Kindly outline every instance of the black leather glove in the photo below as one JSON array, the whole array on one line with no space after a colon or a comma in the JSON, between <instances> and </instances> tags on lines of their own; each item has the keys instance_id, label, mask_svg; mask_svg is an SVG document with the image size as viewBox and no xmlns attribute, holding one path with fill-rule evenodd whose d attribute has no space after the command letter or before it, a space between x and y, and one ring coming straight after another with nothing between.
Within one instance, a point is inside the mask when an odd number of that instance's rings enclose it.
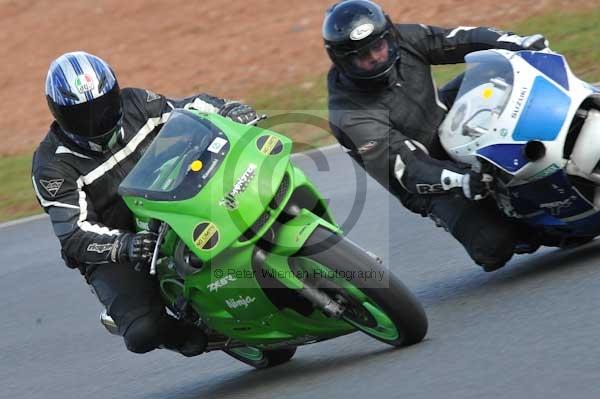
<instances>
[{"instance_id":1,"label":"black leather glove","mask_svg":"<svg viewBox=\"0 0 600 399\"><path fill-rule=\"evenodd\" d=\"M143 231L138 233L125 233L118 237L111 253L111 259L113 263L133 263L138 269L138 264L144 265L148 265L151 261L157 240L157 234L151 232Z\"/></svg>"},{"instance_id":2,"label":"black leather glove","mask_svg":"<svg viewBox=\"0 0 600 399\"><path fill-rule=\"evenodd\" d=\"M449 190L460 189L465 197L471 200L481 200L488 196L491 191L491 183L494 181L492 175L485 173L480 173L470 170L465 170L464 174L445 169L442 173L441 180L442 188L447 191Z\"/></svg>"},{"instance_id":3,"label":"black leather glove","mask_svg":"<svg viewBox=\"0 0 600 399\"><path fill-rule=\"evenodd\" d=\"M257 115L255 111L251 106L235 101L232 101L227 103L219 110L219 114L232 120L238 123L247 124L257 118Z\"/></svg>"},{"instance_id":4,"label":"black leather glove","mask_svg":"<svg viewBox=\"0 0 600 399\"><path fill-rule=\"evenodd\" d=\"M488 196L491 190L490 185L494 179L491 175L484 173L479 173L472 171L470 171L463 176L462 183L462 188L464 196L469 199L474 200L479 200L483 199Z\"/></svg>"},{"instance_id":5,"label":"black leather glove","mask_svg":"<svg viewBox=\"0 0 600 399\"><path fill-rule=\"evenodd\" d=\"M547 39L541 34L533 34L535 35L527 36L523 37L523 39L521 43L521 47L526 50L538 51L547 49L549 47L549 43Z\"/></svg>"}]
</instances>

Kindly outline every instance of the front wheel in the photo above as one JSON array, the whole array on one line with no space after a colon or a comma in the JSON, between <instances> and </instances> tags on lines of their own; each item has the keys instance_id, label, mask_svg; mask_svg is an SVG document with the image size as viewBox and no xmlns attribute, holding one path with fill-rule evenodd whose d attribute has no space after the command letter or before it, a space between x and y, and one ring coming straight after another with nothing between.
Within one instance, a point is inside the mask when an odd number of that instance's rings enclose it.
<instances>
[{"instance_id":1,"label":"front wheel","mask_svg":"<svg viewBox=\"0 0 600 399\"><path fill-rule=\"evenodd\" d=\"M263 369L273 367L289 361L294 355L296 351L297 347L290 347L278 349L264 350L252 347L242 347L238 348L234 348L225 350L222 350L227 354L242 362L251 366L257 369Z\"/></svg>"},{"instance_id":2,"label":"front wheel","mask_svg":"<svg viewBox=\"0 0 600 399\"><path fill-rule=\"evenodd\" d=\"M406 346L420 342L426 335L428 324L424 309L414 296L397 277L361 248L346 238L319 227L311 235L301 250L292 260L293 266L307 278L306 282L322 291L345 308L342 318L363 332L385 343L395 346Z\"/></svg>"}]
</instances>

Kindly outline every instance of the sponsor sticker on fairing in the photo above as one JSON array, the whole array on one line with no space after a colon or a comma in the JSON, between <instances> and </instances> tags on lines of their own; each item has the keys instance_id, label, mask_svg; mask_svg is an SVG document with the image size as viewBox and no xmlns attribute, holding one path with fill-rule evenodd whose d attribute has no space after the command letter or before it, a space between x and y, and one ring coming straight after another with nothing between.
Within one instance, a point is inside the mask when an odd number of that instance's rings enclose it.
<instances>
[{"instance_id":1,"label":"sponsor sticker on fairing","mask_svg":"<svg viewBox=\"0 0 600 399\"><path fill-rule=\"evenodd\" d=\"M549 166L536 174L529 179L533 180L540 179L551 175L561 169L559 166L553 163Z\"/></svg>"},{"instance_id":2,"label":"sponsor sticker on fairing","mask_svg":"<svg viewBox=\"0 0 600 399\"><path fill-rule=\"evenodd\" d=\"M523 86L519 92L518 98L515 101L513 109L511 113L511 118L516 119L519 115L525 103L525 100L528 94L528 88Z\"/></svg>"},{"instance_id":3,"label":"sponsor sticker on fairing","mask_svg":"<svg viewBox=\"0 0 600 399\"><path fill-rule=\"evenodd\" d=\"M216 225L212 223L208 222L204 222L197 225L193 232L193 239L196 246L201 250L209 250L213 248L218 244L219 238L219 231Z\"/></svg>"},{"instance_id":4,"label":"sponsor sticker on fairing","mask_svg":"<svg viewBox=\"0 0 600 399\"><path fill-rule=\"evenodd\" d=\"M240 295L237 299L233 298L227 299L226 302L227 306L231 309L235 309L239 307L249 308L247 307L257 299L249 296L243 297Z\"/></svg>"},{"instance_id":5,"label":"sponsor sticker on fairing","mask_svg":"<svg viewBox=\"0 0 600 399\"><path fill-rule=\"evenodd\" d=\"M563 210L570 208L577 199L573 194L572 196L563 200L555 201L553 202L540 204L540 208L548 210L552 216L560 216Z\"/></svg>"},{"instance_id":6,"label":"sponsor sticker on fairing","mask_svg":"<svg viewBox=\"0 0 600 399\"><path fill-rule=\"evenodd\" d=\"M276 155L282 152L283 146L282 142L275 136L268 135L266 136L262 136L257 139L257 147L262 154L269 155Z\"/></svg>"},{"instance_id":7,"label":"sponsor sticker on fairing","mask_svg":"<svg viewBox=\"0 0 600 399\"><path fill-rule=\"evenodd\" d=\"M235 277L231 275L228 275L224 277L207 285L207 289L208 288L210 292L215 292L219 290L217 289L224 287L230 282L236 281Z\"/></svg>"},{"instance_id":8,"label":"sponsor sticker on fairing","mask_svg":"<svg viewBox=\"0 0 600 399\"><path fill-rule=\"evenodd\" d=\"M227 140L224 139L220 137L216 137L207 149L211 152L214 153L219 153L222 149L227 143Z\"/></svg>"},{"instance_id":9,"label":"sponsor sticker on fairing","mask_svg":"<svg viewBox=\"0 0 600 399\"><path fill-rule=\"evenodd\" d=\"M219 205L223 206L230 210L234 210L238 207L237 196L245 191L250 183L254 178L256 174L257 165L251 163L242 175L235 183L232 189L219 201Z\"/></svg>"},{"instance_id":10,"label":"sponsor sticker on fairing","mask_svg":"<svg viewBox=\"0 0 600 399\"><path fill-rule=\"evenodd\" d=\"M190 164L189 169L193 172L198 172L202 170L203 166L203 162L200 160L195 160Z\"/></svg>"},{"instance_id":11,"label":"sponsor sticker on fairing","mask_svg":"<svg viewBox=\"0 0 600 399\"><path fill-rule=\"evenodd\" d=\"M215 169L219 162L219 159L212 159L210 164L208 168L204 174L202 176L203 179L207 179Z\"/></svg>"}]
</instances>

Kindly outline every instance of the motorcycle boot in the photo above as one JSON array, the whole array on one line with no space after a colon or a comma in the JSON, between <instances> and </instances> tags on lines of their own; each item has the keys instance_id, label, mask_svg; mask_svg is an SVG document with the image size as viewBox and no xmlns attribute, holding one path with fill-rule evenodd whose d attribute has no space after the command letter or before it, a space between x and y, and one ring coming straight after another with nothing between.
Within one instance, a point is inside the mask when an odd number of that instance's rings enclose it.
<instances>
[{"instance_id":1,"label":"motorcycle boot","mask_svg":"<svg viewBox=\"0 0 600 399\"><path fill-rule=\"evenodd\" d=\"M536 231L528 226L523 224L519 224L516 230L516 238L514 246L514 254L529 254L533 253L539 249L543 242L543 238L540 233Z\"/></svg>"},{"instance_id":2,"label":"motorcycle boot","mask_svg":"<svg viewBox=\"0 0 600 399\"><path fill-rule=\"evenodd\" d=\"M195 326L184 323L178 320L173 320L168 332L165 337L165 341L162 346L164 348L179 353L184 356L191 357L199 355L205 352L207 345L207 337L203 329Z\"/></svg>"},{"instance_id":3,"label":"motorcycle boot","mask_svg":"<svg viewBox=\"0 0 600 399\"><path fill-rule=\"evenodd\" d=\"M540 245L539 243L535 242L517 242L515 245L514 249L514 253L517 254L530 254L535 252L539 249Z\"/></svg>"}]
</instances>

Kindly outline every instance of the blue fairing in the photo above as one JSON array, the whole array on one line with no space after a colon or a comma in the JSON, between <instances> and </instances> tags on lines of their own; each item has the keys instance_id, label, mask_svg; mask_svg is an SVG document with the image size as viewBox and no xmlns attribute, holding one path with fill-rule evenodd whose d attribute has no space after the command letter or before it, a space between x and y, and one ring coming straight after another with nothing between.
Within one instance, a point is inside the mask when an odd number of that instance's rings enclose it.
<instances>
[{"instance_id":1,"label":"blue fairing","mask_svg":"<svg viewBox=\"0 0 600 399\"><path fill-rule=\"evenodd\" d=\"M546 231L546 232L558 234L562 236L595 236L600 234L600 212L597 212L577 220L566 222L554 217L544 214L538 215L525 219L526 222L531 225Z\"/></svg>"},{"instance_id":2,"label":"blue fairing","mask_svg":"<svg viewBox=\"0 0 600 399\"><path fill-rule=\"evenodd\" d=\"M562 128L568 114L571 102L570 97L544 77L538 76L535 80L530 94L513 134L514 141L526 141L533 140L550 141L555 139Z\"/></svg>"},{"instance_id":3,"label":"blue fairing","mask_svg":"<svg viewBox=\"0 0 600 399\"><path fill-rule=\"evenodd\" d=\"M560 85L568 91L569 87L568 76L564 59L561 55L527 51L520 51L518 54L531 65L546 75L551 79Z\"/></svg>"},{"instance_id":4,"label":"blue fairing","mask_svg":"<svg viewBox=\"0 0 600 399\"><path fill-rule=\"evenodd\" d=\"M518 214L526 216L524 220L528 223L540 227L544 227L548 230L558 229L563 233L581 235L595 235L600 234L600 213L594 211L593 207L571 184L563 169L551 175L527 184L510 188L511 205Z\"/></svg>"},{"instance_id":5,"label":"blue fairing","mask_svg":"<svg viewBox=\"0 0 600 399\"><path fill-rule=\"evenodd\" d=\"M524 155L523 149L525 144L495 144L481 149L476 152L483 157L502 168L513 173L517 171L527 164L528 162Z\"/></svg>"}]
</instances>

